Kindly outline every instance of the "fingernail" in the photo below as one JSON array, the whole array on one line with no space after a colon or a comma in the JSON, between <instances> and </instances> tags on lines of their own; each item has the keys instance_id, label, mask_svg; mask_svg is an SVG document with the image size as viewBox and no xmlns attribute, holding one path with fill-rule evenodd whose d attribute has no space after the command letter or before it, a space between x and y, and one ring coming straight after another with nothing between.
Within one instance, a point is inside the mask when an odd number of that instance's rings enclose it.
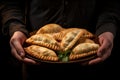
<instances>
[{"instance_id":1,"label":"fingernail","mask_svg":"<svg viewBox=\"0 0 120 80\"><path fill-rule=\"evenodd\" d=\"M98 53L98 56L101 57L102 55L102 53Z\"/></svg>"},{"instance_id":2,"label":"fingernail","mask_svg":"<svg viewBox=\"0 0 120 80\"><path fill-rule=\"evenodd\" d=\"M24 57L24 53L22 51L18 51L18 53L23 59Z\"/></svg>"},{"instance_id":3,"label":"fingernail","mask_svg":"<svg viewBox=\"0 0 120 80\"><path fill-rule=\"evenodd\" d=\"M23 59L24 57L24 53L22 52L21 51L20 55Z\"/></svg>"}]
</instances>

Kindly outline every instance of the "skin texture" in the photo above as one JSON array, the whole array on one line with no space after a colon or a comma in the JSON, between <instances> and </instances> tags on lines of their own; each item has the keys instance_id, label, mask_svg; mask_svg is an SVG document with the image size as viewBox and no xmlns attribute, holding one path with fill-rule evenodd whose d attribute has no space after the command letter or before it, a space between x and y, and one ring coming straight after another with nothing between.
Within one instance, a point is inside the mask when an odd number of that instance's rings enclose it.
<instances>
[{"instance_id":1,"label":"skin texture","mask_svg":"<svg viewBox=\"0 0 120 80\"><path fill-rule=\"evenodd\" d=\"M102 62L108 58L111 54L111 53L113 46L113 41L114 37L112 33L110 32L105 32L103 33L98 36L100 45L100 48L99 48L97 53L98 57L99 58L96 58L88 62L87 64L90 65L96 64ZM25 57L25 53L23 47L22 48L24 41L28 38L24 35L25 34L19 31L16 31L13 35L10 40L11 51L13 56L19 60L24 62L28 64L41 64L39 63L38 63L31 59Z\"/></svg>"},{"instance_id":2,"label":"skin texture","mask_svg":"<svg viewBox=\"0 0 120 80\"><path fill-rule=\"evenodd\" d=\"M106 33L101 33L103 34L99 35L98 39L99 37L99 42L101 46L100 47L98 50L97 54L98 56L99 57L93 60L89 61L88 65L89 63L89 65L98 63L103 61L107 59L111 54L111 53L113 46L113 41L114 37L112 33L108 32L104 32Z\"/></svg>"}]
</instances>

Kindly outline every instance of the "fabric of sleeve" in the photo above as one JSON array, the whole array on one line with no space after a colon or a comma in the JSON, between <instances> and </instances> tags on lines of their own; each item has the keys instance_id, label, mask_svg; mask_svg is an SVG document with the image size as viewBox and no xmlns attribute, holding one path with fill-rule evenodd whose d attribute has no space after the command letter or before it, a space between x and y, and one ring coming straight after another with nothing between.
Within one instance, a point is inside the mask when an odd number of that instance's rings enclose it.
<instances>
[{"instance_id":1,"label":"fabric of sleeve","mask_svg":"<svg viewBox=\"0 0 120 80\"><path fill-rule=\"evenodd\" d=\"M116 36L117 31L119 22L120 20L120 13L119 9L120 11L119 7L120 9L118 2L116 1L112 1L108 3L105 3L105 4L102 10L101 9L101 13L99 15L96 27L96 35L99 35L103 33L104 32L109 32L113 33L114 36Z\"/></svg>"},{"instance_id":2,"label":"fabric of sleeve","mask_svg":"<svg viewBox=\"0 0 120 80\"><path fill-rule=\"evenodd\" d=\"M3 34L7 35L11 35L10 36L16 31L20 31L26 34L27 34L27 32L25 24L26 24L25 21L25 3L24 5L23 0L19 1L21 0L15 1L17 0L10 0L12 1L8 0L5 0L4 3L4 8L3 8L1 13L2 19L2 30Z\"/></svg>"}]
</instances>

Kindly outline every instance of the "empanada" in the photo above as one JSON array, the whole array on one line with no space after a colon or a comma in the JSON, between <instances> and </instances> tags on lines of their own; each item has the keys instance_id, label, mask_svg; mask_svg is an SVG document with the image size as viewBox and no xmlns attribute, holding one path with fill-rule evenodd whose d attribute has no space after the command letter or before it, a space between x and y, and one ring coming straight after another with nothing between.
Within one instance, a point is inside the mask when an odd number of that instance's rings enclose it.
<instances>
[{"instance_id":1,"label":"empanada","mask_svg":"<svg viewBox=\"0 0 120 80\"><path fill-rule=\"evenodd\" d=\"M80 37L89 38L93 38L94 36L91 32L85 29L82 29L83 33L84 32L82 36Z\"/></svg>"},{"instance_id":2,"label":"empanada","mask_svg":"<svg viewBox=\"0 0 120 80\"><path fill-rule=\"evenodd\" d=\"M26 40L26 43L34 45L38 45L42 46L55 50L60 50L60 45L59 44L51 35L47 34L36 34L34 35L33 35Z\"/></svg>"},{"instance_id":3,"label":"empanada","mask_svg":"<svg viewBox=\"0 0 120 80\"><path fill-rule=\"evenodd\" d=\"M88 43L90 42L86 43L82 43L78 44L75 48L73 48L72 52L71 52L69 57L71 61L72 60L82 58L88 56L95 54L96 54L99 47L99 44L93 43Z\"/></svg>"},{"instance_id":4,"label":"empanada","mask_svg":"<svg viewBox=\"0 0 120 80\"><path fill-rule=\"evenodd\" d=\"M74 30L81 30L78 28L67 28L57 33L53 34L53 36L57 41L61 41L65 35L69 32L73 31Z\"/></svg>"},{"instance_id":5,"label":"empanada","mask_svg":"<svg viewBox=\"0 0 120 80\"><path fill-rule=\"evenodd\" d=\"M77 30L72 30L67 33L63 38L61 42L61 49L64 51L66 51L72 48L79 39L81 36L82 34L83 36L83 31L79 29L75 29Z\"/></svg>"},{"instance_id":6,"label":"empanada","mask_svg":"<svg viewBox=\"0 0 120 80\"><path fill-rule=\"evenodd\" d=\"M61 31L65 28L61 28L63 27L58 24L52 23L48 24L47 24L40 28L36 33L36 34L47 33L56 33Z\"/></svg>"},{"instance_id":7,"label":"empanada","mask_svg":"<svg viewBox=\"0 0 120 80\"><path fill-rule=\"evenodd\" d=\"M24 48L24 49L26 53L27 54L37 59L48 61L58 61L58 58L56 54L53 50L49 49L48 48L36 45L33 45L29 46Z\"/></svg>"}]
</instances>

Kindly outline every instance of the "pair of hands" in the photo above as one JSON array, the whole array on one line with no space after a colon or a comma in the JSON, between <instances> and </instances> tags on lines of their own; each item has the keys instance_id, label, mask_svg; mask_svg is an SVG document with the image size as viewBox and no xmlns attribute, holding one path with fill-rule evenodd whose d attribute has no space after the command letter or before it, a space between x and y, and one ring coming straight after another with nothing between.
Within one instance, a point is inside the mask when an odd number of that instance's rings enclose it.
<instances>
[{"instance_id":1,"label":"pair of hands","mask_svg":"<svg viewBox=\"0 0 120 80\"><path fill-rule=\"evenodd\" d=\"M102 62L108 58L111 54L111 53L113 46L113 41L114 37L112 33L110 32L106 32L102 33L102 34L98 36L100 45L101 45L99 49L98 48L97 56L99 57L89 61L88 64L89 65L96 64ZM16 31L13 35L10 40L11 52L13 56L19 60L29 64L39 64L39 63L33 60L26 57L25 56L25 52L22 46L27 38L22 32L18 31Z\"/></svg>"}]
</instances>

